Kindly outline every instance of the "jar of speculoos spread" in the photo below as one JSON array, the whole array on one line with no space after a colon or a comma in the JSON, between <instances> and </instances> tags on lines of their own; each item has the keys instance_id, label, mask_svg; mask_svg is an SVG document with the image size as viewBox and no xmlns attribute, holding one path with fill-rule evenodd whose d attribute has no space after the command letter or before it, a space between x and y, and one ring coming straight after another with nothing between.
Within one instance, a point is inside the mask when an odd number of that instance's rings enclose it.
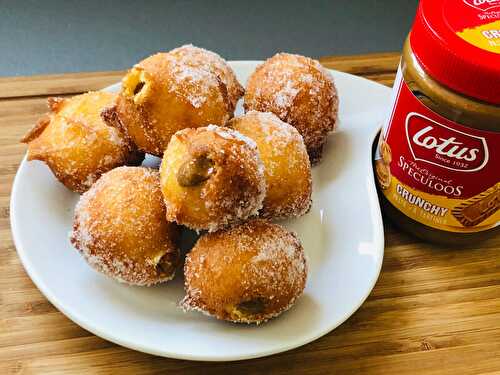
<instances>
[{"instance_id":1,"label":"jar of speculoos spread","mask_svg":"<svg viewBox=\"0 0 500 375\"><path fill-rule=\"evenodd\" d=\"M426 240L449 244L471 243L500 233L500 0L421 0L413 27L404 45L400 66L394 84L391 110L381 132L374 163L383 210L398 226Z\"/></svg>"}]
</instances>

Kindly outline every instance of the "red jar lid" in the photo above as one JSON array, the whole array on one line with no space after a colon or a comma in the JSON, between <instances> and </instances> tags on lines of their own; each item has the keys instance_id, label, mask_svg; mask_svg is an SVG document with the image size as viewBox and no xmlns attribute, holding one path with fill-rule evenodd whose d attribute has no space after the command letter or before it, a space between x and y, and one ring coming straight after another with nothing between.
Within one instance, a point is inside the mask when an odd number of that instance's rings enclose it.
<instances>
[{"instance_id":1,"label":"red jar lid","mask_svg":"<svg viewBox=\"0 0 500 375\"><path fill-rule=\"evenodd\" d=\"M500 104L500 0L421 0L410 36L410 44L414 54L426 73L442 84L457 92L470 97L498 105Z\"/></svg>"}]
</instances>

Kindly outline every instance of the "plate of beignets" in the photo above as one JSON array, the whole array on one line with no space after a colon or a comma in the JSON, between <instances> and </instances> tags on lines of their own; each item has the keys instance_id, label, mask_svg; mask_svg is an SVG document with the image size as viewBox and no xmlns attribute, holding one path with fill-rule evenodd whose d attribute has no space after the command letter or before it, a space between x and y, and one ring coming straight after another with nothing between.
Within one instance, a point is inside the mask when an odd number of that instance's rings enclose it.
<instances>
[{"instance_id":1,"label":"plate of beignets","mask_svg":"<svg viewBox=\"0 0 500 375\"><path fill-rule=\"evenodd\" d=\"M67 98L49 98L48 111L21 140L29 148L13 183L10 212L13 236L20 259L30 277L49 301L75 323L105 339L136 350L172 358L213 361L241 360L271 355L304 345L334 330L357 310L374 287L382 265L384 236L371 163L371 149L389 101L390 89L365 79L326 69L313 59L282 52L265 61L227 61L213 52L189 45L142 59L124 75L122 82L98 91Z\"/></svg>"}]
</instances>

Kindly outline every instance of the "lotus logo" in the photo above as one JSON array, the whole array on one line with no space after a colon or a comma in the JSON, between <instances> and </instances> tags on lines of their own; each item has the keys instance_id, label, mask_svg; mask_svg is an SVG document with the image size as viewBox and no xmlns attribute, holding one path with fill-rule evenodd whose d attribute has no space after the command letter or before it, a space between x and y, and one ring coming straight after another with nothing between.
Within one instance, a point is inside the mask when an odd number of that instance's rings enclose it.
<instances>
[{"instance_id":1,"label":"lotus logo","mask_svg":"<svg viewBox=\"0 0 500 375\"><path fill-rule=\"evenodd\" d=\"M472 7L481 11L485 12L497 7L500 7L500 0L463 0L466 4Z\"/></svg>"},{"instance_id":2,"label":"lotus logo","mask_svg":"<svg viewBox=\"0 0 500 375\"><path fill-rule=\"evenodd\" d=\"M451 128L415 112L410 112L407 117L405 125L408 144L414 159L438 166L446 169L464 172L472 172L480 170L487 164L489 156L486 140L482 137L468 134Z\"/></svg>"}]
</instances>

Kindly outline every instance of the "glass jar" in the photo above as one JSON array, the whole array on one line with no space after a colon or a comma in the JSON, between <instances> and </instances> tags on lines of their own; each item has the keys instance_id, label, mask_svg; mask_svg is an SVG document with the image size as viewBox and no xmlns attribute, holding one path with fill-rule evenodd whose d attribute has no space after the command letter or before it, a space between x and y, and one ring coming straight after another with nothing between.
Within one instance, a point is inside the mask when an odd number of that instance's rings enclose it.
<instances>
[{"instance_id":1,"label":"glass jar","mask_svg":"<svg viewBox=\"0 0 500 375\"><path fill-rule=\"evenodd\" d=\"M382 131L374 162L383 210L396 224L407 231L427 240L449 244L463 244L499 234L500 208L500 2L482 2L451 0L421 0L415 23L404 45L401 61L394 85L391 111Z\"/></svg>"}]
</instances>

